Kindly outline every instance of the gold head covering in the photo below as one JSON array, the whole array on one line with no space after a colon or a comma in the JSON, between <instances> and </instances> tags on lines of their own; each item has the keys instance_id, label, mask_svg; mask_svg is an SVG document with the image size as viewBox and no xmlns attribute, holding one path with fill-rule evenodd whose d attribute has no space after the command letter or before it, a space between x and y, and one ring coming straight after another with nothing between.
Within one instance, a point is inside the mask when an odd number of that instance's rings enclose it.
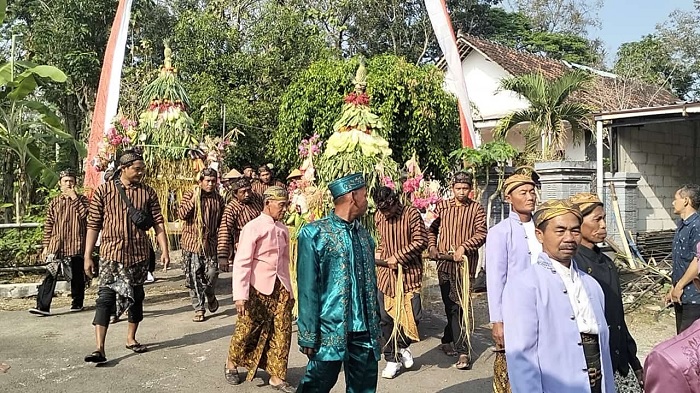
<instances>
[{"instance_id":1,"label":"gold head covering","mask_svg":"<svg viewBox=\"0 0 700 393\"><path fill-rule=\"evenodd\" d=\"M535 186L536 184L531 176L526 175L522 174L515 174L510 176L505 180L504 185L504 195L508 195L514 190L519 187L523 185L528 184Z\"/></svg>"},{"instance_id":2,"label":"gold head covering","mask_svg":"<svg viewBox=\"0 0 700 393\"><path fill-rule=\"evenodd\" d=\"M263 196L264 200L274 200L272 201L288 200L288 193L283 187L279 186L270 186L264 191Z\"/></svg>"},{"instance_id":3,"label":"gold head covering","mask_svg":"<svg viewBox=\"0 0 700 393\"><path fill-rule=\"evenodd\" d=\"M569 200L558 200L556 199L545 202L538 207L534 214L534 222L536 227L537 227L544 222L559 216L570 213L575 215L582 222L582 216L578 207Z\"/></svg>"},{"instance_id":4,"label":"gold head covering","mask_svg":"<svg viewBox=\"0 0 700 393\"><path fill-rule=\"evenodd\" d=\"M595 207L600 206L604 206L603 202L599 199L597 195L590 193L579 193L569 198L573 204L577 205L583 216L588 215Z\"/></svg>"}]
</instances>

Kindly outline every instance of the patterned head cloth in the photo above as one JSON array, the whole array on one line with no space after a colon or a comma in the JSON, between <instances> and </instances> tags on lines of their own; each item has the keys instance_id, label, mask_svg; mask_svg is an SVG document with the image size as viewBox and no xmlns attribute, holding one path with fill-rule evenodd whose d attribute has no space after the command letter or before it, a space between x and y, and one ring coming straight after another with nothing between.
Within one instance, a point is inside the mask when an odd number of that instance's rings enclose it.
<instances>
[{"instance_id":1,"label":"patterned head cloth","mask_svg":"<svg viewBox=\"0 0 700 393\"><path fill-rule=\"evenodd\" d=\"M508 195L517 188L523 185L528 184L535 186L537 184L533 180L531 176L529 176L522 174L514 174L507 178L504 183L504 195Z\"/></svg>"},{"instance_id":2,"label":"patterned head cloth","mask_svg":"<svg viewBox=\"0 0 700 393\"><path fill-rule=\"evenodd\" d=\"M129 151L125 151L119 158L118 162L119 166L126 166L136 161L142 161L143 159L142 155L141 155L134 151L130 150Z\"/></svg>"},{"instance_id":3,"label":"patterned head cloth","mask_svg":"<svg viewBox=\"0 0 700 393\"><path fill-rule=\"evenodd\" d=\"M266 202L267 200L276 201L288 200L288 193L283 187L279 186L270 186L263 192L263 197Z\"/></svg>"},{"instance_id":4,"label":"patterned head cloth","mask_svg":"<svg viewBox=\"0 0 700 393\"><path fill-rule=\"evenodd\" d=\"M331 193L334 200L346 194L351 192L362 188L366 186L366 184L362 173L354 173L335 180L328 185L329 190Z\"/></svg>"},{"instance_id":5,"label":"patterned head cloth","mask_svg":"<svg viewBox=\"0 0 700 393\"><path fill-rule=\"evenodd\" d=\"M582 220L582 216L578 207L569 200L558 200L556 199L545 202L538 207L534 214L534 223L537 228L544 222L559 216L570 213L573 214L578 218L580 223Z\"/></svg>"},{"instance_id":6,"label":"patterned head cloth","mask_svg":"<svg viewBox=\"0 0 700 393\"><path fill-rule=\"evenodd\" d=\"M58 175L59 177L59 179L61 179L65 177L72 177L75 179L77 178L77 174L75 170L71 168L67 168L67 169L60 171Z\"/></svg>"},{"instance_id":7,"label":"patterned head cloth","mask_svg":"<svg viewBox=\"0 0 700 393\"><path fill-rule=\"evenodd\" d=\"M242 177L243 178L234 179L231 183L230 188L234 191L236 191L242 188L252 187L249 179Z\"/></svg>"},{"instance_id":8,"label":"patterned head cloth","mask_svg":"<svg viewBox=\"0 0 700 393\"><path fill-rule=\"evenodd\" d=\"M579 193L569 198L573 204L577 205L581 212L582 216L586 216L592 212L597 206L604 206L604 205L597 195L590 193Z\"/></svg>"}]
</instances>

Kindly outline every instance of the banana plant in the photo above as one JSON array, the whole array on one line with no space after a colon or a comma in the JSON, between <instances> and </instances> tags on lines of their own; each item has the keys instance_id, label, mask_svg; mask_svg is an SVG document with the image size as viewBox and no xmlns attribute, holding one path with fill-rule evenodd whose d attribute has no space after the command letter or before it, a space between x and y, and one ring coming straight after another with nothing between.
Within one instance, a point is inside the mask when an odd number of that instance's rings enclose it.
<instances>
[{"instance_id":1,"label":"banana plant","mask_svg":"<svg viewBox=\"0 0 700 393\"><path fill-rule=\"evenodd\" d=\"M67 78L63 72L52 66L10 61L0 64L0 147L11 154L16 160L17 183L15 195L16 219L22 216L26 208L33 178L48 187L54 187L58 180L57 174L42 160L40 153L43 146L51 146L60 141L73 141L78 151L84 156L85 148L83 144L75 140L65 130L63 123L53 110L35 98L40 92L40 85L48 81L63 83Z\"/></svg>"}]
</instances>

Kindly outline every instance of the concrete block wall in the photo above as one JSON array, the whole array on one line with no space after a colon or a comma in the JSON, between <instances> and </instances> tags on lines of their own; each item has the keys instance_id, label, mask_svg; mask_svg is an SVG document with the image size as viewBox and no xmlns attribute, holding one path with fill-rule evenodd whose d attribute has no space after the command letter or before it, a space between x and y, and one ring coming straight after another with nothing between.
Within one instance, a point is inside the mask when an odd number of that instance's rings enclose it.
<instances>
[{"instance_id":1,"label":"concrete block wall","mask_svg":"<svg viewBox=\"0 0 700 393\"><path fill-rule=\"evenodd\" d=\"M686 183L700 183L700 150L697 133L700 129L697 123L688 121L671 123L649 124L642 127L617 127L618 153L618 172L636 172L642 176L639 182L638 219L638 231L655 231L675 228L674 217L671 205L676 190Z\"/></svg>"}]
</instances>

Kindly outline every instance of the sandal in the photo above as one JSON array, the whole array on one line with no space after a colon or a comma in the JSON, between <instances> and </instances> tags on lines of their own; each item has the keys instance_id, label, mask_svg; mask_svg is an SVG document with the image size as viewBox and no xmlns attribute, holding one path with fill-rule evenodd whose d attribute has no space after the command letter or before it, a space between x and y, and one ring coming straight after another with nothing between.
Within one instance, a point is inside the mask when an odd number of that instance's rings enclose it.
<instances>
[{"instance_id":1,"label":"sandal","mask_svg":"<svg viewBox=\"0 0 700 393\"><path fill-rule=\"evenodd\" d=\"M232 385L238 385L241 383L239 374L237 369L231 370L228 369L225 364L225 374L224 374L226 382Z\"/></svg>"},{"instance_id":2,"label":"sandal","mask_svg":"<svg viewBox=\"0 0 700 393\"><path fill-rule=\"evenodd\" d=\"M208 302L208 309L211 313L215 313L219 308L219 304L218 299L217 300L215 296L213 299L213 301Z\"/></svg>"},{"instance_id":3,"label":"sandal","mask_svg":"<svg viewBox=\"0 0 700 393\"><path fill-rule=\"evenodd\" d=\"M137 342L134 344L125 346L127 350L128 349L131 350L136 353L144 353L148 351L148 347Z\"/></svg>"},{"instance_id":4,"label":"sandal","mask_svg":"<svg viewBox=\"0 0 700 393\"><path fill-rule=\"evenodd\" d=\"M278 385L276 385L270 384L271 387L276 390L281 391L285 393L295 393L296 389L290 385L290 384L285 381Z\"/></svg>"},{"instance_id":5,"label":"sandal","mask_svg":"<svg viewBox=\"0 0 700 393\"><path fill-rule=\"evenodd\" d=\"M95 351L90 354L84 357L84 361L88 363L94 363L98 364L105 363L107 360L104 354L99 351Z\"/></svg>"},{"instance_id":6,"label":"sandal","mask_svg":"<svg viewBox=\"0 0 700 393\"><path fill-rule=\"evenodd\" d=\"M458 361L455 365L456 368L460 370L470 370L472 366L468 355L464 354L460 354L459 357Z\"/></svg>"},{"instance_id":7,"label":"sandal","mask_svg":"<svg viewBox=\"0 0 700 393\"><path fill-rule=\"evenodd\" d=\"M440 348L447 356L452 357L456 357L458 356L458 352L455 350L451 344L442 344L440 347Z\"/></svg>"},{"instance_id":8,"label":"sandal","mask_svg":"<svg viewBox=\"0 0 700 393\"><path fill-rule=\"evenodd\" d=\"M205 316L204 312L196 312L192 320L194 322L202 322L205 320Z\"/></svg>"}]
</instances>

